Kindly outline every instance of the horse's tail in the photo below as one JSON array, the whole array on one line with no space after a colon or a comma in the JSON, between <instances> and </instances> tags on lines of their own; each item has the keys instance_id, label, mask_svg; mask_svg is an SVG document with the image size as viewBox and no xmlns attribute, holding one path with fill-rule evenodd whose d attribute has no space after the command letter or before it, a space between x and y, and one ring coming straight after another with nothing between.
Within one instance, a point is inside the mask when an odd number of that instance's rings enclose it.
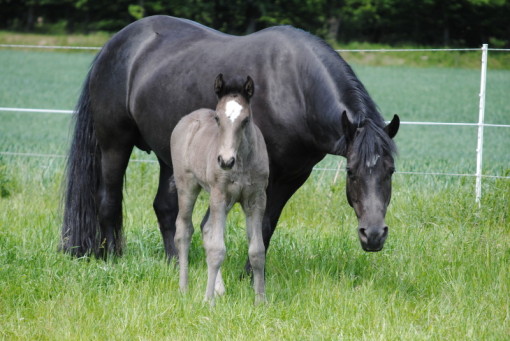
<instances>
[{"instance_id":1,"label":"horse's tail","mask_svg":"<svg viewBox=\"0 0 510 341\"><path fill-rule=\"evenodd\" d=\"M74 132L67 160L65 184L63 222L61 234L61 250L74 256L80 257L90 255L100 256L101 244L101 235L98 218L98 208L97 204L101 170L101 154L95 132L90 105L90 96L89 91L90 71L83 86L81 95L75 110L74 117L75 121Z\"/></svg>"}]
</instances>

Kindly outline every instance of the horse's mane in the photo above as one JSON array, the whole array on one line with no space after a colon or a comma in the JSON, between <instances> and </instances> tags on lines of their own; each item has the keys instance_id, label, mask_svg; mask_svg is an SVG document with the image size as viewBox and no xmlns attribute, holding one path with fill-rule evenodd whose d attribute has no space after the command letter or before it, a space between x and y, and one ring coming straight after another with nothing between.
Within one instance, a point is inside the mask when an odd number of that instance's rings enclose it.
<instances>
[{"instance_id":1,"label":"horse's mane","mask_svg":"<svg viewBox=\"0 0 510 341\"><path fill-rule=\"evenodd\" d=\"M367 168L365 167L373 162L374 157L378 156L389 155L394 156L397 152L396 144L394 142L389 136L384 129L377 124L372 119L368 118L361 122L353 142L352 147L358 157L359 169Z\"/></svg>"},{"instance_id":2,"label":"horse's mane","mask_svg":"<svg viewBox=\"0 0 510 341\"><path fill-rule=\"evenodd\" d=\"M294 41L299 42L300 49L310 51L315 58L309 60L305 67L307 79L314 95L308 99L323 109L320 113L329 122L340 122L340 116L344 109L348 111L351 122L356 126L362 128L353 145L358 154L363 166L375 155L396 154L396 147L393 141L383 129L386 124L377 106L370 96L367 90L348 63L328 44L324 40L305 31L288 26L280 26L272 28L290 37ZM329 84L337 90L335 96L325 96L324 86ZM341 155L345 155L345 141L343 136L339 144L342 150L337 151Z\"/></svg>"},{"instance_id":3,"label":"horse's mane","mask_svg":"<svg viewBox=\"0 0 510 341\"><path fill-rule=\"evenodd\" d=\"M366 118L370 118L380 126L384 126L384 120L379 112L377 106L370 96L366 89L350 66L333 48L322 39L303 30L295 28L291 26L278 26L271 29L282 33L299 43L300 52L303 53L303 50L309 50L316 58L312 60L305 66L308 72L306 76L313 82L313 86L316 92L314 98L318 101L324 101L331 102L330 111L324 114L339 116L342 113L337 111L338 108L333 101L340 101L345 105L348 111L352 116L353 123L358 124ZM321 94L321 84L327 84L332 82L336 88L339 97L335 98L324 98ZM326 72L319 70L322 68Z\"/></svg>"}]
</instances>

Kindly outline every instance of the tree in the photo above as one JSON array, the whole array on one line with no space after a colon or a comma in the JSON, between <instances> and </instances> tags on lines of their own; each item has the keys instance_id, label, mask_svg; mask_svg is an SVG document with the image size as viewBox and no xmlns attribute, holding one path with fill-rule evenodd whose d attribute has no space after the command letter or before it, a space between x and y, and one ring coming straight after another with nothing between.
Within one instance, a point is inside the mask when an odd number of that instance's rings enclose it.
<instances>
[{"instance_id":1,"label":"tree","mask_svg":"<svg viewBox=\"0 0 510 341\"><path fill-rule=\"evenodd\" d=\"M66 27L68 31L92 31L97 30L116 31L133 21L149 15L164 14L187 18L227 33L246 34L269 26L285 24L292 25L333 40L378 42L391 44L406 42L417 44L477 46L488 41L501 47L510 46L510 26L507 21L510 16L510 0L458 0L454 1L432 0L171 0L0 0L0 28L32 31L55 27ZM37 24L39 17L44 25Z\"/></svg>"}]
</instances>

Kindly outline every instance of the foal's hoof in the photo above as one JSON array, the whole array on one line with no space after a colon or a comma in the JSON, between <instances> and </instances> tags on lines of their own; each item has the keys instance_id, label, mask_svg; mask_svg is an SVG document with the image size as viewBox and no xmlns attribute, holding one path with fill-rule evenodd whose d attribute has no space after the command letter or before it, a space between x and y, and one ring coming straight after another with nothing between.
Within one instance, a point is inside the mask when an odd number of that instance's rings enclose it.
<instances>
[{"instance_id":1,"label":"foal's hoof","mask_svg":"<svg viewBox=\"0 0 510 341\"><path fill-rule=\"evenodd\" d=\"M222 278L221 271L220 271L217 276L215 284L215 294L219 296L220 296L224 295L226 291L224 283Z\"/></svg>"},{"instance_id":2,"label":"foal's hoof","mask_svg":"<svg viewBox=\"0 0 510 341\"><path fill-rule=\"evenodd\" d=\"M266 297L265 294L256 294L255 299L255 306L263 305L267 303Z\"/></svg>"},{"instance_id":3,"label":"foal's hoof","mask_svg":"<svg viewBox=\"0 0 510 341\"><path fill-rule=\"evenodd\" d=\"M215 305L215 301L214 297L211 298L205 297L203 301L205 303L203 304L208 304L210 307L214 307Z\"/></svg>"}]
</instances>

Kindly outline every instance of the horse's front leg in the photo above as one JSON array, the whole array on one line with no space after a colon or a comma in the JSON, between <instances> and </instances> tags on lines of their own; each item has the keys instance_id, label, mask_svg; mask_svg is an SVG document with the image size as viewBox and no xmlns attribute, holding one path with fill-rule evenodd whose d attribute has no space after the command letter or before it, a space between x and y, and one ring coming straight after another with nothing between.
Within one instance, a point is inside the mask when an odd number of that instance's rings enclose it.
<instances>
[{"instance_id":1,"label":"horse's front leg","mask_svg":"<svg viewBox=\"0 0 510 341\"><path fill-rule=\"evenodd\" d=\"M226 198L224 194L219 190L214 188L211 190L210 201L210 215L203 229L203 236L204 246L206 253L206 257L208 268L208 281L205 296L205 300L211 302L209 303L214 304L214 296L217 279L221 281L220 268L226 256L226 248L224 240L224 233L226 222L227 211Z\"/></svg>"},{"instance_id":2,"label":"horse's front leg","mask_svg":"<svg viewBox=\"0 0 510 341\"><path fill-rule=\"evenodd\" d=\"M291 180L287 179L285 174L276 179L270 177L268 186L266 192L267 203L262 224L262 231L266 254L270 243L271 238L276 228L278 220L285 205L290 198L296 191L306 180L310 174L312 167L309 171L305 171L298 177L294 176ZM252 274L252 268L249 260L248 260L245 267L245 274ZM271 171L275 173L280 173L277 171Z\"/></svg>"},{"instance_id":3,"label":"horse's front leg","mask_svg":"<svg viewBox=\"0 0 510 341\"><path fill-rule=\"evenodd\" d=\"M265 264L265 248L262 233L262 225L266 203L266 196L265 189L261 187L253 191L242 203L243 209L245 213L246 217L247 235L249 247L248 249L249 261L251 265L253 274L253 285L255 293L255 304L266 302L265 293L265 276L264 272Z\"/></svg>"},{"instance_id":4,"label":"horse's front leg","mask_svg":"<svg viewBox=\"0 0 510 341\"><path fill-rule=\"evenodd\" d=\"M156 196L153 205L154 210L158 219L159 226L163 240L166 256L170 262L177 254L176 247L174 241L176 228L175 224L178 211L178 204L177 191L174 179L172 176L172 168L166 165L162 160L158 159L160 166L160 171L159 184Z\"/></svg>"}]
</instances>

